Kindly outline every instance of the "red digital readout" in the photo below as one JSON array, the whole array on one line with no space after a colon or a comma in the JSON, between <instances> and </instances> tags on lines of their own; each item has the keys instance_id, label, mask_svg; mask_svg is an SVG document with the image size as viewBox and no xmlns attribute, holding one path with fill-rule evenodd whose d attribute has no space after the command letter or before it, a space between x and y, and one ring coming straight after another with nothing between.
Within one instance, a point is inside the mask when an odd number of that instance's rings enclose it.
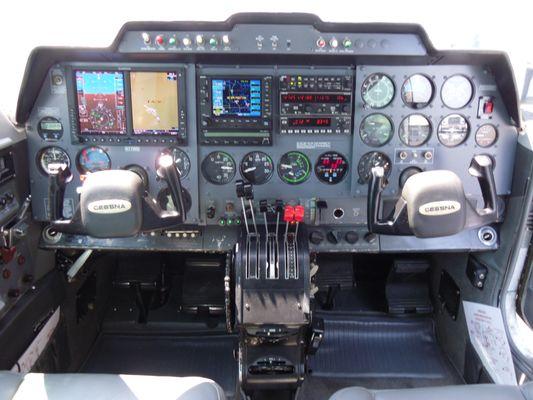
<instances>
[{"instance_id":1,"label":"red digital readout","mask_svg":"<svg viewBox=\"0 0 533 400\"><path fill-rule=\"evenodd\" d=\"M291 93L287 94L281 94L281 101L285 103L349 103L351 99L351 96L340 94L306 94Z\"/></svg>"},{"instance_id":2,"label":"red digital readout","mask_svg":"<svg viewBox=\"0 0 533 400\"><path fill-rule=\"evenodd\" d=\"M337 158L333 159L329 158L323 158L322 161L322 166L330 170L335 171L344 166L345 162L342 158Z\"/></svg>"},{"instance_id":3,"label":"red digital readout","mask_svg":"<svg viewBox=\"0 0 533 400\"><path fill-rule=\"evenodd\" d=\"M331 118L290 118L288 121L289 126L294 127L327 127L331 126Z\"/></svg>"}]
</instances>

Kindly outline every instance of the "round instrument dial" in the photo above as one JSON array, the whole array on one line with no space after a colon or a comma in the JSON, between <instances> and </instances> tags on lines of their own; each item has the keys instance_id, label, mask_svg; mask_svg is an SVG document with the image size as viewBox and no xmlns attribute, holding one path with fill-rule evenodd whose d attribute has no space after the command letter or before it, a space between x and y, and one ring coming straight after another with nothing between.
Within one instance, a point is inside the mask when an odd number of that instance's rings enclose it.
<instances>
[{"instance_id":1,"label":"round instrument dial","mask_svg":"<svg viewBox=\"0 0 533 400\"><path fill-rule=\"evenodd\" d=\"M393 126L391 120L386 116L382 114L371 114L364 118L360 127L360 137L365 144L372 147L380 147L387 143L391 138L393 134Z\"/></svg>"},{"instance_id":2,"label":"round instrument dial","mask_svg":"<svg viewBox=\"0 0 533 400\"><path fill-rule=\"evenodd\" d=\"M359 161L358 167L359 183L362 184L366 183L370 180L372 168L377 167L382 167L384 170L384 174L385 178L389 177L391 170L392 163L389 157L383 153L375 151L364 154Z\"/></svg>"},{"instance_id":3,"label":"round instrument dial","mask_svg":"<svg viewBox=\"0 0 533 400\"><path fill-rule=\"evenodd\" d=\"M439 125L437 133L439 141L444 145L448 147L453 147L457 146L465 141L468 135L469 131L469 125L465 117L458 114L452 114L447 116L443 119Z\"/></svg>"},{"instance_id":4,"label":"round instrument dial","mask_svg":"<svg viewBox=\"0 0 533 400\"><path fill-rule=\"evenodd\" d=\"M454 75L447 79L444 83L441 90L441 97L443 102L448 108L455 109L460 109L467 105L473 97L473 85L469 79L462 75Z\"/></svg>"},{"instance_id":5,"label":"round instrument dial","mask_svg":"<svg viewBox=\"0 0 533 400\"><path fill-rule=\"evenodd\" d=\"M382 73L374 73L367 77L362 84L362 98L369 107L378 109L383 108L390 104L395 94L395 89L393 81L386 75Z\"/></svg>"},{"instance_id":6,"label":"round instrument dial","mask_svg":"<svg viewBox=\"0 0 533 400\"><path fill-rule=\"evenodd\" d=\"M266 153L258 151L254 151L245 155L240 164L240 171L243 178L253 184L260 185L269 181L273 174L274 170L274 165L271 157Z\"/></svg>"},{"instance_id":7,"label":"round instrument dial","mask_svg":"<svg viewBox=\"0 0 533 400\"><path fill-rule=\"evenodd\" d=\"M179 148L175 147L171 147L169 150L173 158L176 167L180 175L180 178L184 178L188 176L191 166L190 160L186 152Z\"/></svg>"},{"instance_id":8,"label":"round instrument dial","mask_svg":"<svg viewBox=\"0 0 533 400\"><path fill-rule=\"evenodd\" d=\"M432 129L430 121L422 114L413 114L406 117L401 123L399 129L399 135L401 140L405 145L413 147L421 146L423 144L429 139Z\"/></svg>"},{"instance_id":9,"label":"round instrument dial","mask_svg":"<svg viewBox=\"0 0 533 400\"><path fill-rule=\"evenodd\" d=\"M40 170L44 173L48 175L58 171L60 168L65 169L71 165L70 159L66 151L59 147L53 146L42 149L39 153L38 158L38 163Z\"/></svg>"},{"instance_id":10,"label":"round instrument dial","mask_svg":"<svg viewBox=\"0 0 533 400\"><path fill-rule=\"evenodd\" d=\"M341 154L334 151L330 151L319 156L315 165L315 173L320 181L330 184L338 184L343 180L347 173L349 164L346 158Z\"/></svg>"},{"instance_id":11,"label":"round instrument dial","mask_svg":"<svg viewBox=\"0 0 533 400\"><path fill-rule=\"evenodd\" d=\"M477 144L481 147L490 147L496 142L498 135L496 127L490 124L486 124L479 127L476 132L475 136L475 140Z\"/></svg>"},{"instance_id":12,"label":"round instrument dial","mask_svg":"<svg viewBox=\"0 0 533 400\"><path fill-rule=\"evenodd\" d=\"M91 146L83 149L78 153L77 158L77 166L80 172L80 173L84 174L110 169L111 165L111 160L109 156L103 148L96 146Z\"/></svg>"},{"instance_id":13,"label":"round instrument dial","mask_svg":"<svg viewBox=\"0 0 533 400\"><path fill-rule=\"evenodd\" d=\"M414 109L420 109L425 107L432 101L434 90L432 81L424 75L420 74L414 74L407 79L402 86L401 93L402 99L407 106Z\"/></svg>"},{"instance_id":14,"label":"round instrument dial","mask_svg":"<svg viewBox=\"0 0 533 400\"><path fill-rule=\"evenodd\" d=\"M234 159L227 153L220 151L214 151L206 156L201 165L201 170L203 175L206 180L213 184L220 185L226 184L232 181L236 172L236 165Z\"/></svg>"},{"instance_id":15,"label":"round instrument dial","mask_svg":"<svg viewBox=\"0 0 533 400\"><path fill-rule=\"evenodd\" d=\"M295 151L287 152L282 156L278 165L278 173L280 177L285 183L292 184L299 184L305 182L309 178L311 170L311 166L309 158L303 153Z\"/></svg>"}]
</instances>

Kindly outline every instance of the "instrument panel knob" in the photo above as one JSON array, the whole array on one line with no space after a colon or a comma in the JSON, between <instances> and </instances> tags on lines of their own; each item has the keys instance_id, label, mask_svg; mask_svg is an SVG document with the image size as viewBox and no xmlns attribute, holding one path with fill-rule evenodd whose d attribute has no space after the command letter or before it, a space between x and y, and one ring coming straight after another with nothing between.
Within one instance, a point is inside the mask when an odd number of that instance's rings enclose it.
<instances>
[{"instance_id":1,"label":"instrument panel knob","mask_svg":"<svg viewBox=\"0 0 533 400\"><path fill-rule=\"evenodd\" d=\"M309 236L309 241L313 244L318 245L322 243L324 239L324 234L320 231L312 231Z\"/></svg>"}]
</instances>

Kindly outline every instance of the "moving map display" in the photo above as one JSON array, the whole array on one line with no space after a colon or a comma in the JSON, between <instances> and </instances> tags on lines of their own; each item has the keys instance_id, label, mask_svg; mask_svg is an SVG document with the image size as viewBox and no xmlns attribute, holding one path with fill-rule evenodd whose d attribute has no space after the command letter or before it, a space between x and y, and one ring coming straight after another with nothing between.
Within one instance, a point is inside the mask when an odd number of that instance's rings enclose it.
<instances>
[{"instance_id":1,"label":"moving map display","mask_svg":"<svg viewBox=\"0 0 533 400\"><path fill-rule=\"evenodd\" d=\"M261 79L212 79L212 111L214 116L221 117L261 117Z\"/></svg>"},{"instance_id":2,"label":"moving map display","mask_svg":"<svg viewBox=\"0 0 533 400\"><path fill-rule=\"evenodd\" d=\"M133 134L177 135L179 131L178 83L177 72L130 72L132 108Z\"/></svg>"},{"instance_id":3,"label":"moving map display","mask_svg":"<svg viewBox=\"0 0 533 400\"><path fill-rule=\"evenodd\" d=\"M75 80L77 96L78 114L78 118L80 134L126 134L126 128L125 99L124 90L124 73L116 71L75 71Z\"/></svg>"}]
</instances>

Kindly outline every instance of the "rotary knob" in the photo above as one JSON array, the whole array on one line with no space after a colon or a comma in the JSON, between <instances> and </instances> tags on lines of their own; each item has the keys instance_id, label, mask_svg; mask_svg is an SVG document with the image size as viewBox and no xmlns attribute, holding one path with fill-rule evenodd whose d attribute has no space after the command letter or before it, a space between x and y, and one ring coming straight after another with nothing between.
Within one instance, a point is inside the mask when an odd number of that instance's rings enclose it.
<instances>
[{"instance_id":1,"label":"rotary knob","mask_svg":"<svg viewBox=\"0 0 533 400\"><path fill-rule=\"evenodd\" d=\"M333 231L329 231L326 236L327 240L332 244L338 244L338 240L337 236Z\"/></svg>"},{"instance_id":2,"label":"rotary knob","mask_svg":"<svg viewBox=\"0 0 533 400\"><path fill-rule=\"evenodd\" d=\"M357 232L353 231L349 231L345 233L345 237L344 238L347 243L351 244L355 244L359 240L359 236Z\"/></svg>"},{"instance_id":3,"label":"rotary knob","mask_svg":"<svg viewBox=\"0 0 533 400\"><path fill-rule=\"evenodd\" d=\"M312 231L309 236L309 241L313 244L318 245L322 243L324 239L324 234L320 231Z\"/></svg>"},{"instance_id":4,"label":"rotary knob","mask_svg":"<svg viewBox=\"0 0 533 400\"><path fill-rule=\"evenodd\" d=\"M369 232L364 237L364 239L367 243L372 244L376 243L377 239L377 235Z\"/></svg>"}]
</instances>

